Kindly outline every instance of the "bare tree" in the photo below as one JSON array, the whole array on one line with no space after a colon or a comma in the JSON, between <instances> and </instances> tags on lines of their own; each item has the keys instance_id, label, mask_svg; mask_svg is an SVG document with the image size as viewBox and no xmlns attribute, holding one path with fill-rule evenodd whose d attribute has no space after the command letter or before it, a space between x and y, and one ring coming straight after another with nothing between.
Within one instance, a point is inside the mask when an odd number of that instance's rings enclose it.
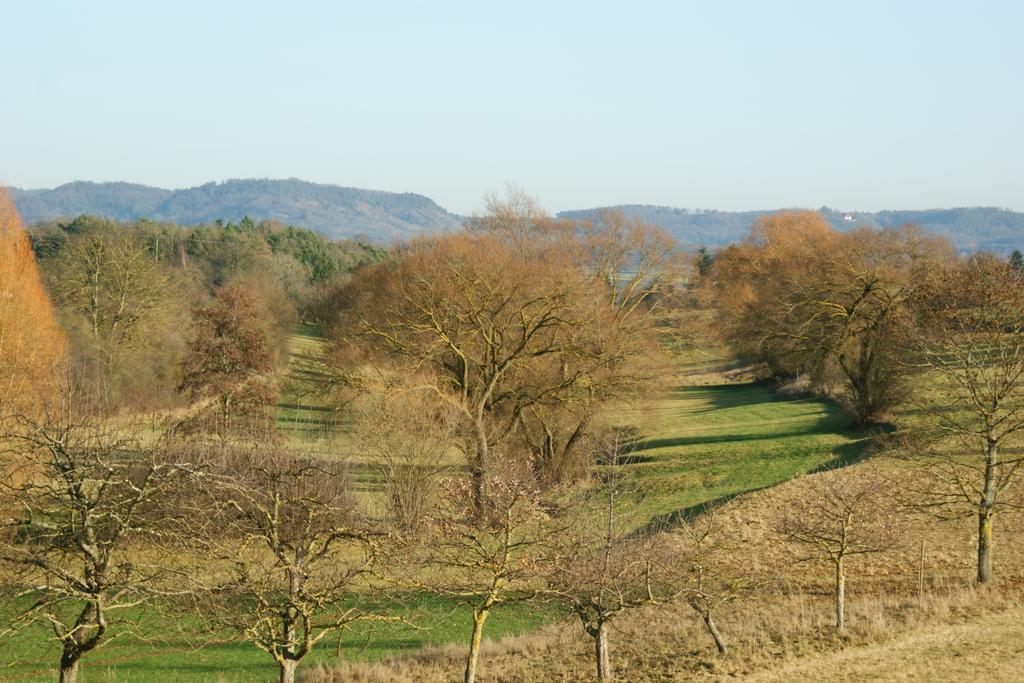
<instances>
[{"instance_id":1,"label":"bare tree","mask_svg":"<svg viewBox=\"0 0 1024 683\"><path fill-rule=\"evenodd\" d=\"M82 658L106 643L113 634L131 629L130 613L155 596L174 593L182 578L163 562L153 562L135 552L139 546L163 549L181 537L176 514L163 503L178 494L192 471L191 463L178 462L164 449L147 447L131 435L132 430L106 428L98 416L85 409L77 392L66 387L39 418L22 417L10 439L14 446L0 481L0 509L11 514L0 529L0 563L12 571L15 583L32 602L4 632L10 633L41 622L49 626L61 650L59 672L61 683L75 683Z\"/></svg>"},{"instance_id":2,"label":"bare tree","mask_svg":"<svg viewBox=\"0 0 1024 683\"><path fill-rule=\"evenodd\" d=\"M808 553L797 556L801 560L825 560L834 568L834 598L837 629L843 630L845 626L846 582L848 562L852 557L888 551L898 544L900 535L885 480L875 473L858 468L858 470L831 470L812 475L805 475L795 482L786 513L781 521L781 531L785 537L805 548Z\"/></svg>"},{"instance_id":3,"label":"bare tree","mask_svg":"<svg viewBox=\"0 0 1024 683\"><path fill-rule=\"evenodd\" d=\"M672 536L672 561L668 566L673 575L673 585L681 598L699 615L720 654L726 654L727 646L715 620L715 614L721 606L746 598L764 583L753 571L745 570L737 559L743 551L720 519L721 511L709 508L692 520L682 520Z\"/></svg>"},{"instance_id":4,"label":"bare tree","mask_svg":"<svg viewBox=\"0 0 1024 683\"><path fill-rule=\"evenodd\" d=\"M220 448L213 452L203 496L196 512L210 523L206 533L215 577L212 581L213 613L207 612L214 622L234 629L240 636L271 656L279 666L281 683L293 683L298 664L325 638L358 621L391 621L397 619L365 599L372 594L370 581L383 539L359 513L345 470L333 463L305 458L286 449L259 445L242 448Z\"/></svg>"},{"instance_id":5,"label":"bare tree","mask_svg":"<svg viewBox=\"0 0 1024 683\"><path fill-rule=\"evenodd\" d=\"M628 610L667 602L676 597L666 570L669 559L657 537L631 535L629 526L623 524L620 499L625 493L620 458L621 438L617 431L606 445L605 464L608 468L606 479L592 494L590 502L576 506L575 525L563 536L558 561L552 564L546 573L548 592L571 606L586 633L593 639L597 678L602 681L614 680L610 656L609 629L613 621Z\"/></svg>"},{"instance_id":6,"label":"bare tree","mask_svg":"<svg viewBox=\"0 0 1024 683\"><path fill-rule=\"evenodd\" d=\"M993 521L997 510L1010 502L1006 497L1024 459L1016 455L1024 428L1024 289L1019 272L1004 262L987 254L954 263L919 288L917 303L920 330L911 347L913 357L928 379L934 379L935 390L922 394L918 402L926 419L922 429L908 428L902 443L926 476L910 483L918 506L941 515L976 514L978 522L977 553L977 582L985 584L993 579Z\"/></svg>"},{"instance_id":7,"label":"bare tree","mask_svg":"<svg viewBox=\"0 0 1024 683\"><path fill-rule=\"evenodd\" d=\"M472 611L472 626L464 674L464 683L476 681L480 649L485 625L492 611L505 604L533 599L539 595L537 581L559 529L541 508L537 490L525 480L511 476L499 476L491 473L484 480L483 509L477 505L475 486L471 481L445 481L444 493L434 521L434 534L428 538L431 548L429 562L440 570L430 583L420 584L422 589L440 593L469 606Z\"/></svg>"}]
</instances>

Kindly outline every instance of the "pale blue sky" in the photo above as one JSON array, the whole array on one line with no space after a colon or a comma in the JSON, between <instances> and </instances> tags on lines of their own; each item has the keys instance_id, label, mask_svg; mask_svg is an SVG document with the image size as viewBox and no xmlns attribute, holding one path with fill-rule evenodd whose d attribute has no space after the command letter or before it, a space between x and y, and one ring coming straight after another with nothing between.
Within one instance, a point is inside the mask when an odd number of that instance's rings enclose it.
<instances>
[{"instance_id":1,"label":"pale blue sky","mask_svg":"<svg viewBox=\"0 0 1024 683\"><path fill-rule=\"evenodd\" d=\"M175 188L234 177L293 177L359 187L424 193L455 212L476 211L482 195L511 181L523 186L552 210L631 202L698 208L740 209L797 206L871 209L973 205L1024 206L1024 2L943 1L495 2L257 2L0 1L1 49L6 84L0 97L0 182L26 187L48 187L72 180L126 180Z\"/></svg>"}]
</instances>

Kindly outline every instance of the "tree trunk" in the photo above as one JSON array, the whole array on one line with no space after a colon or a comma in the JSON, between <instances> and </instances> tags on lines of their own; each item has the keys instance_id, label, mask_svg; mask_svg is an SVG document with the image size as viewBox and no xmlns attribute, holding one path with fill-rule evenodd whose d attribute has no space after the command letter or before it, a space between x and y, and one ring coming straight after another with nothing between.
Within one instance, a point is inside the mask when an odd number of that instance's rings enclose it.
<instances>
[{"instance_id":1,"label":"tree trunk","mask_svg":"<svg viewBox=\"0 0 1024 683\"><path fill-rule=\"evenodd\" d=\"M59 683L76 683L78 678L79 664L80 658L65 654L61 659L59 678Z\"/></svg>"},{"instance_id":2,"label":"tree trunk","mask_svg":"<svg viewBox=\"0 0 1024 683\"><path fill-rule=\"evenodd\" d=\"M990 441L987 448L983 495L979 504L978 517L978 547L977 580L981 585L991 582L993 575L992 527L995 502L995 484L996 469L998 465L998 455L997 444Z\"/></svg>"},{"instance_id":3,"label":"tree trunk","mask_svg":"<svg viewBox=\"0 0 1024 683\"><path fill-rule=\"evenodd\" d=\"M484 478L489 452L489 445L485 426L478 419L476 427L477 433L476 440L477 440L475 457L470 465L475 512L482 513L484 496Z\"/></svg>"},{"instance_id":4,"label":"tree trunk","mask_svg":"<svg viewBox=\"0 0 1024 683\"><path fill-rule=\"evenodd\" d=\"M702 618L709 632L713 638L718 652L723 655L726 654L726 646L718 629L716 624L713 619L710 609L706 609L702 611Z\"/></svg>"},{"instance_id":5,"label":"tree trunk","mask_svg":"<svg viewBox=\"0 0 1024 683\"><path fill-rule=\"evenodd\" d=\"M279 662L280 671L280 675L279 679L280 683L294 683L298 661L296 660L286 658Z\"/></svg>"},{"instance_id":6,"label":"tree trunk","mask_svg":"<svg viewBox=\"0 0 1024 683\"><path fill-rule=\"evenodd\" d=\"M835 602L836 624L837 629L841 631L845 628L845 571L842 557L835 562L836 575L835 580Z\"/></svg>"},{"instance_id":7,"label":"tree trunk","mask_svg":"<svg viewBox=\"0 0 1024 683\"><path fill-rule=\"evenodd\" d=\"M474 683L476 676L477 666L484 624L488 616L489 610L485 610L475 611L473 618L473 628L470 646L468 653L464 679L464 683Z\"/></svg>"},{"instance_id":8,"label":"tree trunk","mask_svg":"<svg viewBox=\"0 0 1024 683\"><path fill-rule=\"evenodd\" d=\"M590 632L595 642L595 655L597 671L597 676L599 681L612 681L614 677L610 662L608 631L608 626L607 622L599 622L596 628Z\"/></svg>"},{"instance_id":9,"label":"tree trunk","mask_svg":"<svg viewBox=\"0 0 1024 683\"><path fill-rule=\"evenodd\" d=\"M981 584L986 584L992 581L993 573L992 520L992 509L982 505L979 511L977 581Z\"/></svg>"}]
</instances>

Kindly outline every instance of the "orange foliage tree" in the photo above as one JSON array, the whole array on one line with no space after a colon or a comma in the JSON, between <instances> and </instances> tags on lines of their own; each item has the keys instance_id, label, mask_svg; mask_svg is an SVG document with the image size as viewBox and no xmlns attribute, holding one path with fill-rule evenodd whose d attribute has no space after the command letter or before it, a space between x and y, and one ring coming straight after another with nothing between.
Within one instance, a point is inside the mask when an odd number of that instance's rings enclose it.
<instances>
[{"instance_id":1,"label":"orange foliage tree","mask_svg":"<svg viewBox=\"0 0 1024 683\"><path fill-rule=\"evenodd\" d=\"M747 240L722 251L711 268L709 283L715 299L719 331L740 356L765 362L774 376L782 378L805 378L815 389L839 399L859 425L884 420L887 411L903 398L908 388L902 380L907 370L900 351L911 331L908 302L916 285L927 279L937 265L953 257L952 247L942 239L929 237L912 226L881 231L864 228L844 233L836 232L818 212L785 212L760 219Z\"/></svg>"},{"instance_id":2,"label":"orange foliage tree","mask_svg":"<svg viewBox=\"0 0 1024 683\"><path fill-rule=\"evenodd\" d=\"M36 260L27 234L14 205L13 196L0 188L0 415L30 410L44 397L54 378L55 368L65 350L65 340L40 277Z\"/></svg>"}]
</instances>

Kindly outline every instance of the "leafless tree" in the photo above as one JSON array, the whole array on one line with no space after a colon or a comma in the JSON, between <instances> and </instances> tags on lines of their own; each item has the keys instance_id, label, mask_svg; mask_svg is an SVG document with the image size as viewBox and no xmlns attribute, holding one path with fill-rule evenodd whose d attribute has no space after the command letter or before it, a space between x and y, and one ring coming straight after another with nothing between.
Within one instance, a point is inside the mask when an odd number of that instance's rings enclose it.
<instances>
[{"instance_id":1,"label":"leafless tree","mask_svg":"<svg viewBox=\"0 0 1024 683\"><path fill-rule=\"evenodd\" d=\"M710 507L696 518L679 522L671 537L672 562L668 565L673 577L673 585L678 594L700 617L720 654L727 653L727 646L715 620L715 614L720 607L747 597L763 585L764 580L737 561L742 549L721 521L720 511Z\"/></svg>"},{"instance_id":2,"label":"leafless tree","mask_svg":"<svg viewBox=\"0 0 1024 683\"><path fill-rule=\"evenodd\" d=\"M825 560L833 566L835 579L834 598L837 629L843 630L845 626L846 582L848 562L852 557L888 551L898 544L900 537L891 495L887 491L886 481L876 473L860 468L856 470L831 470L801 477L794 485L787 510L780 524L782 535L805 549L806 553L797 555L799 560Z\"/></svg>"},{"instance_id":3,"label":"leafless tree","mask_svg":"<svg viewBox=\"0 0 1024 683\"><path fill-rule=\"evenodd\" d=\"M446 403L437 401L433 394L383 380L357 402L354 430L360 448L377 463L382 477L387 503L387 517L394 526L403 531L415 531L426 523L434 505L441 476L453 463L453 451L457 442L458 417Z\"/></svg>"},{"instance_id":4,"label":"leafless tree","mask_svg":"<svg viewBox=\"0 0 1024 683\"><path fill-rule=\"evenodd\" d=\"M175 498L194 472L193 463L178 461L173 451L141 442L129 427L108 428L101 417L90 411L81 396L68 383L57 398L49 402L41 417L22 417L8 442L13 445L0 480L0 510L7 516L0 528L0 563L12 571L14 583L30 601L27 608L0 632L12 633L39 622L49 626L61 650L59 673L62 683L77 681L80 660L112 638L131 630L131 614L156 596L176 594L183 578L167 563L151 559L155 553L137 553L144 546L159 555L183 536L177 515L164 501Z\"/></svg>"},{"instance_id":5,"label":"leafless tree","mask_svg":"<svg viewBox=\"0 0 1024 683\"><path fill-rule=\"evenodd\" d=\"M533 599L540 595L537 584L542 567L547 560L559 529L541 508L538 492L527 479L493 474L486 476L482 510L477 504L474 484L470 481L445 481L443 497L434 520L434 533L428 538L431 548L429 563L438 569L430 582L419 585L422 589L439 593L469 606L472 610L472 627L464 674L464 683L476 681L481 642L486 622L492 611L505 604Z\"/></svg>"},{"instance_id":6,"label":"leafless tree","mask_svg":"<svg viewBox=\"0 0 1024 683\"><path fill-rule=\"evenodd\" d=\"M977 554L977 582L988 583L993 579L993 520L998 509L1010 504L1009 494L1024 459L1017 455L1024 429L1024 284L1018 271L991 255L981 255L953 263L920 287L916 301L920 332L914 339L909 351L935 389L922 393L917 402L925 418L922 429L907 428L902 443L924 475L909 484L917 506L940 515L976 514L978 521Z\"/></svg>"},{"instance_id":7,"label":"leafless tree","mask_svg":"<svg viewBox=\"0 0 1024 683\"><path fill-rule=\"evenodd\" d=\"M552 563L546 573L546 591L570 605L585 631L593 640L597 676L600 681L614 680L610 656L609 629L613 621L628 610L670 602L676 595L667 569L670 559L656 536L633 535L629 526L625 525L619 499L625 494L620 458L621 436L616 432L605 443L604 463L608 469L604 482L591 493L590 500L576 506L575 524L561 537L562 545L556 562Z\"/></svg>"},{"instance_id":8,"label":"leafless tree","mask_svg":"<svg viewBox=\"0 0 1024 683\"><path fill-rule=\"evenodd\" d=\"M299 663L325 638L358 621L392 621L398 618L365 598L373 593L372 577L384 538L363 519L352 493L347 472L335 463L310 459L280 447L255 445L247 447L219 447L212 452L198 512L208 520L206 536L211 570L212 610L206 612L213 622L233 629L244 639L271 655L279 667L281 683L292 683Z\"/></svg>"}]
</instances>

